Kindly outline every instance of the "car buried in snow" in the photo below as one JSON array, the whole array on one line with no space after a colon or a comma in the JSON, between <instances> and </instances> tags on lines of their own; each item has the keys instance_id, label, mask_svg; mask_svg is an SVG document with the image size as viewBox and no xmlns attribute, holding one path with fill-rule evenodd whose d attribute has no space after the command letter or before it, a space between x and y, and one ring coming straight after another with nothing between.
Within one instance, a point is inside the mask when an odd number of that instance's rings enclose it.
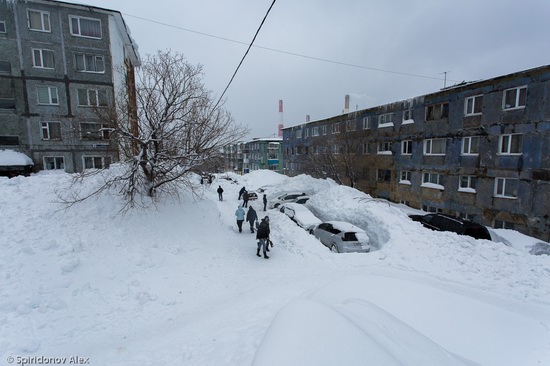
<instances>
[{"instance_id":1,"label":"car buried in snow","mask_svg":"<svg viewBox=\"0 0 550 366\"><path fill-rule=\"evenodd\" d=\"M304 196L306 196L306 193L294 192L289 192L282 195L281 195L274 199L269 200L269 202L268 207L273 209L274 208L278 208L282 203L291 202L292 202L298 198Z\"/></svg>"},{"instance_id":2,"label":"car buried in snow","mask_svg":"<svg viewBox=\"0 0 550 366\"><path fill-rule=\"evenodd\" d=\"M310 229L310 233L314 235L318 240L332 251L336 253L347 253L352 252L363 253L370 252L371 248L369 242L369 238L365 231L358 227L349 223L340 221L330 221L328 222L324 222Z\"/></svg>"},{"instance_id":3,"label":"car buried in snow","mask_svg":"<svg viewBox=\"0 0 550 366\"><path fill-rule=\"evenodd\" d=\"M286 215L299 226L308 231L315 226L323 222L315 216L309 209L302 204L296 203L284 203L280 205L279 211Z\"/></svg>"}]
</instances>

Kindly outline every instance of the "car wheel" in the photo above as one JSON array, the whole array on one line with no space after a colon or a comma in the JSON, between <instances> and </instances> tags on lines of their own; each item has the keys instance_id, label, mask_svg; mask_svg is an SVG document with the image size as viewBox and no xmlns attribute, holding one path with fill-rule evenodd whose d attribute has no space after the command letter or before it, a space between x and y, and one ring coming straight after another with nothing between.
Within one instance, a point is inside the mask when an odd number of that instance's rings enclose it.
<instances>
[{"instance_id":1,"label":"car wheel","mask_svg":"<svg viewBox=\"0 0 550 366\"><path fill-rule=\"evenodd\" d=\"M331 248L330 248L332 252L337 253L339 253L338 250L337 246L334 244L332 244Z\"/></svg>"}]
</instances>

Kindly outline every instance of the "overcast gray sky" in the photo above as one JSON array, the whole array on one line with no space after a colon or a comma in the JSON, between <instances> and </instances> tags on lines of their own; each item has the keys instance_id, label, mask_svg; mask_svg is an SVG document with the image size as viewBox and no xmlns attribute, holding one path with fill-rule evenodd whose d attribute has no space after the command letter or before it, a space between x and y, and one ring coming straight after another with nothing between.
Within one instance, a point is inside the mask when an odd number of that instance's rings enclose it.
<instances>
[{"instance_id":1,"label":"overcast gray sky","mask_svg":"<svg viewBox=\"0 0 550 366\"><path fill-rule=\"evenodd\" d=\"M447 86L463 81L474 81L550 64L550 0L457 0L277 0L258 36L252 48L227 93L225 106L237 121L252 128L251 137L268 137L276 134L279 117L278 100L284 100L284 126L301 124L309 114L312 121L337 115L343 112L345 95L350 94L350 110L362 109L418 96L436 91L444 86L444 72L447 72ZM203 64L205 86L218 98L226 86L273 0L80 0L75 2L116 10L122 13L143 56L167 49L178 50L193 64ZM196 32L237 41L233 42L200 34Z\"/></svg>"}]
</instances>

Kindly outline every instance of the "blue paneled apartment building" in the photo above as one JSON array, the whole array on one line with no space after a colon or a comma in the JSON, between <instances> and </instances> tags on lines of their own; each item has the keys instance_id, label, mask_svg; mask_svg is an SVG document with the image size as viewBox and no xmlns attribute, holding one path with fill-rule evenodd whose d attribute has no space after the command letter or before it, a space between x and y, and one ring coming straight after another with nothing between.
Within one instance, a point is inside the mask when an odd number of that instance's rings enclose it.
<instances>
[{"instance_id":1,"label":"blue paneled apartment building","mask_svg":"<svg viewBox=\"0 0 550 366\"><path fill-rule=\"evenodd\" d=\"M337 178L344 184L350 184L374 197L384 198L430 212L440 212L463 217L496 228L509 228L548 241L550 234L550 66L544 66L486 80L455 85L430 94L285 128L283 134L284 171L291 176L306 173L321 177Z\"/></svg>"}]
</instances>

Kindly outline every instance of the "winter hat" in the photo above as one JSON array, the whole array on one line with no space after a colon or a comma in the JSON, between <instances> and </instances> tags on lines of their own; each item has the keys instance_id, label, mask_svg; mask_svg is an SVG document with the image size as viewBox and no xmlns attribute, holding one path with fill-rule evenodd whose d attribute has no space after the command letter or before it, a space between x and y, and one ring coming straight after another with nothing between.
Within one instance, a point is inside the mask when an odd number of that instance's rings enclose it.
<instances>
[{"instance_id":1,"label":"winter hat","mask_svg":"<svg viewBox=\"0 0 550 366\"><path fill-rule=\"evenodd\" d=\"M264 219L266 222L269 222L269 217L267 216L265 216Z\"/></svg>"}]
</instances>

